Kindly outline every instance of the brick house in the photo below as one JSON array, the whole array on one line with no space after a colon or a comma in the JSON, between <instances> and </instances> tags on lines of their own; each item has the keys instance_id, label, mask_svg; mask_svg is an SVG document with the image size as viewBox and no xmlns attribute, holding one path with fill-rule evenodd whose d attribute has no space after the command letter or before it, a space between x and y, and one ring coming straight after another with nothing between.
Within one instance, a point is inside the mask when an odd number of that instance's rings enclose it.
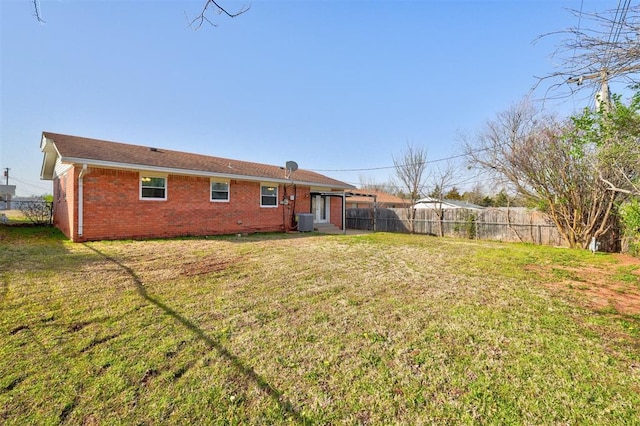
<instances>
[{"instance_id":1,"label":"brick house","mask_svg":"<svg viewBox=\"0 0 640 426\"><path fill-rule=\"evenodd\" d=\"M296 214L312 212L314 224L330 223L343 230L345 204L344 191L354 186L311 171L299 169L290 173L282 167L88 138L43 132L40 147L44 155L40 179L53 180L54 204L54 225L73 241L170 237L261 232L287 232L297 229Z\"/></svg>"}]
</instances>

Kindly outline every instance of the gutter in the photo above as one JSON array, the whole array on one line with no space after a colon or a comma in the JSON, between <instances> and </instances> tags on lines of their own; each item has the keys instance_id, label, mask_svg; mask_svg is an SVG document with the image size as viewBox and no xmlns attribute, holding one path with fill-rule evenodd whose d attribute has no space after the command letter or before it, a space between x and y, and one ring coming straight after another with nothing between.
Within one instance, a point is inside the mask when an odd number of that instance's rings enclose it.
<instances>
[{"instance_id":1,"label":"gutter","mask_svg":"<svg viewBox=\"0 0 640 426\"><path fill-rule=\"evenodd\" d=\"M78 236L83 236L83 178L87 171L87 164L83 164L82 169L78 177Z\"/></svg>"}]
</instances>

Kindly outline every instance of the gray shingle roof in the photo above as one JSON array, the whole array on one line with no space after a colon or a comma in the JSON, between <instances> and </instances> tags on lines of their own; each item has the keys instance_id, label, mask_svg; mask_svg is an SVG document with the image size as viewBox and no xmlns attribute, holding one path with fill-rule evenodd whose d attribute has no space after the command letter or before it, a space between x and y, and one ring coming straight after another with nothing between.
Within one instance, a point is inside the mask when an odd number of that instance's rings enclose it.
<instances>
[{"instance_id":1,"label":"gray shingle roof","mask_svg":"<svg viewBox=\"0 0 640 426\"><path fill-rule=\"evenodd\" d=\"M219 175L233 178L282 181L285 180L285 171L282 167L238 160L196 154L138 145L134 145L89 138L47 132L43 132L43 137L52 142L56 151L62 162L93 165L116 168L120 167L137 168L141 170L148 168L154 170L163 169L173 172L181 171L186 174ZM305 183L337 189L349 189L354 187L348 184L308 170L299 169L291 174L290 179L296 183ZM43 165L43 179L54 176L44 176L53 170Z\"/></svg>"}]
</instances>

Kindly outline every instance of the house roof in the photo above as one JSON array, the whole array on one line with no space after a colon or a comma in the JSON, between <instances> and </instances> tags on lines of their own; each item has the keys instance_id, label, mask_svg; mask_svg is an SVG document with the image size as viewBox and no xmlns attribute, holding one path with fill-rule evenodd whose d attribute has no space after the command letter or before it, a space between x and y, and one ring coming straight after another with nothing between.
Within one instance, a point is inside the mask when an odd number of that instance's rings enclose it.
<instances>
[{"instance_id":1,"label":"house roof","mask_svg":"<svg viewBox=\"0 0 640 426\"><path fill-rule=\"evenodd\" d=\"M89 166L159 172L200 176L233 178L244 180L267 180L273 182L305 184L336 189L351 189L353 186L309 170L299 169L291 173L290 178L286 179L284 167L176 151L148 146L134 145L49 132L42 132L41 149L44 155L40 178L48 180L53 179L57 160L67 164L85 164Z\"/></svg>"},{"instance_id":2,"label":"house roof","mask_svg":"<svg viewBox=\"0 0 640 426\"><path fill-rule=\"evenodd\" d=\"M355 194L347 199L351 203L368 203L372 204L374 200L373 196L376 195L376 201L378 204L395 205L404 205L409 203L408 201L394 195L385 192L367 189L358 189L350 191Z\"/></svg>"}]
</instances>

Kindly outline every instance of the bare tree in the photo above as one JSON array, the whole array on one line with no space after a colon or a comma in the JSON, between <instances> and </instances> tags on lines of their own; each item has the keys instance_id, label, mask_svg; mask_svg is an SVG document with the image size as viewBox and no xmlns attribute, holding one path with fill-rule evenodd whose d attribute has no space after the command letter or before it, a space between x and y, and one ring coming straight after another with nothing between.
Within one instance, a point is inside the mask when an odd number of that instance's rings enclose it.
<instances>
[{"instance_id":1,"label":"bare tree","mask_svg":"<svg viewBox=\"0 0 640 426\"><path fill-rule=\"evenodd\" d=\"M389 193L394 194L398 192L398 188L394 183L384 182L379 182L372 178L360 174L359 179L359 187L362 189L366 189L381 192L385 192Z\"/></svg>"},{"instance_id":2,"label":"bare tree","mask_svg":"<svg viewBox=\"0 0 640 426\"><path fill-rule=\"evenodd\" d=\"M485 189L481 183L477 182L471 189L465 192L462 196L463 200L468 203L484 206L488 206L487 202L489 199L488 195L485 193Z\"/></svg>"},{"instance_id":3,"label":"bare tree","mask_svg":"<svg viewBox=\"0 0 640 426\"><path fill-rule=\"evenodd\" d=\"M415 210L414 205L424 192L425 182L425 173L427 166L427 153L426 148L407 143L404 151L397 157L392 156L395 169L395 176L398 181L397 185L401 190L403 195L409 202L407 209L410 232L413 233L415 229L414 223L415 219Z\"/></svg>"},{"instance_id":4,"label":"bare tree","mask_svg":"<svg viewBox=\"0 0 640 426\"><path fill-rule=\"evenodd\" d=\"M39 198L35 198L30 200L21 202L19 209L30 222L37 225L50 225L52 220L52 202Z\"/></svg>"},{"instance_id":5,"label":"bare tree","mask_svg":"<svg viewBox=\"0 0 640 426\"><path fill-rule=\"evenodd\" d=\"M566 88L569 94L586 88L588 93L600 90L600 101L606 101L609 83L617 81L630 85L640 83L640 44L638 40L640 33L640 5L630 6L630 0L618 3L618 8L601 12L587 12L575 10L569 10L576 18L578 25L567 29L543 35L538 38L546 38L559 35L564 37L558 48L552 55L557 64L558 71L543 77L539 77L538 85L547 80L554 82L550 89Z\"/></svg>"},{"instance_id":6,"label":"bare tree","mask_svg":"<svg viewBox=\"0 0 640 426\"><path fill-rule=\"evenodd\" d=\"M457 178L456 173L457 168L455 166L450 160L443 165L438 166L431 174L430 179L432 186L431 197L434 198L433 209L438 219L438 231L440 237L444 236L444 212L445 214L444 203L445 196L451 189L455 188L454 184Z\"/></svg>"},{"instance_id":7,"label":"bare tree","mask_svg":"<svg viewBox=\"0 0 640 426\"><path fill-rule=\"evenodd\" d=\"M620 194L609 190L593 167L598 151L587 147L580 154L576 153L575 142L571 137L572 124L541 113L528 102L524 101L497 115L496 119L488 122L484 130L472 141L466 142L466 151L472 163L491 172L496 179L509 185L530 204L534 204L547 213L569 246L586 248L593 237L598 238L610 237L609 249L616 250L617 239L612 233L616 231L614 211Z\"/></svg>"}]
</instances>

